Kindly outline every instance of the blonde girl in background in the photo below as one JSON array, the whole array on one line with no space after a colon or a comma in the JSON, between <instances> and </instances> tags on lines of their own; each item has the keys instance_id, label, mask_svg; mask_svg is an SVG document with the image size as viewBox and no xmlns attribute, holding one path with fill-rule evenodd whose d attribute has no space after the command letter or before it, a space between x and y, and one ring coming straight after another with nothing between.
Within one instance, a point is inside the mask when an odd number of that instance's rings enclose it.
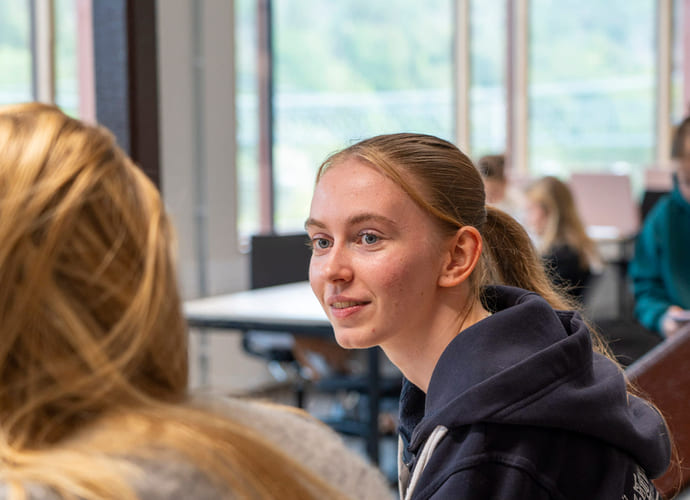
<instances>
[{"instance_id":1,"label":"blonde girl in background","mask_svg":"<svg viewBox=\"0 0 690 500\"><path fill-rule=\"evenodd\" d=\"M601 263L595 243L587 234L576 207L572 193L567 185L555 177L547 176L534 181L526 190L527 210L526 224L536 238L538 249L555 284L566 290L581 301L593 273L601 269Z\"/></svg>"},{"instance_id":2,"label":"blonde girl in background","mask_svg":"<svg viewBox=\"0 0 690 500\"><path fill-rule=\"evenodd\" d=\"M171 250L172 230L157 190L115 143L109 131L70 118L56 108L38 103L0 108L0 368L0 498L13 500L84 499L265 499L384 498L388 490L379 473L348 451L334 433L305 416L262 404L232 400L195 399L187 390L188 369L187 330L182 314Z\"/></svg>"}]
</instances>

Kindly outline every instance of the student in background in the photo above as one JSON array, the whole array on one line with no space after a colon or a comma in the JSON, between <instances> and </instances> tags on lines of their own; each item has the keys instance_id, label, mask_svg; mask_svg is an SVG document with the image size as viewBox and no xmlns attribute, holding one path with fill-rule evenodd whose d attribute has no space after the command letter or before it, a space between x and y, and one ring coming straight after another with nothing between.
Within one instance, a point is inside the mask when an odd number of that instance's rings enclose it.
<instances>
[{"instance_id":1,"label":"student in background","mask_svg":"<svg viewBox=\"0 0 690 500\"><path fill-rule=\"evenodd\" d=\"M547 176L532 183L526 190L527 206L526 223L535 238L538 249L555 284L565 289L575 297L581 301L593 271L600 263L595 243L588 236L576 208L573 196L568 186L555 177Z\"/></svg>"},{"instance_id":2,"label":"student in background","mask_svg":"<svg viewBox=\"0 0 690 500\"><path fill-rule=\"evenodd\" d=\"M405 376L400 402L399 484L403 500L553 499L557 498L632 499L642 487L654 498L655 490L648 478L662 474L670 461L669 433L659 413L647 402L629 393L624 375L580 317L570 310L572 304L552 288L526 231L505 212L486 205L482 179L472 162L451 143L429 135L393 134L366 139L330 156L320 167L306 227L314 247L309 271L311 286L333 326L337 342L346 349L379 346Z\"/></svg>"},{"instance_id":3,"label":"student in background","mask_svg":"<svg viewBox=\"0 0 690 500\"><path fill-rule=\"evenodd\" d=\"M477 165L483 179L486 195L486 202L502 210L520 221L522 221L524 209L524 199L520 192L512 187L509 183L505 171L505 156L501 154L494 155L486 155L480 158Z\"/></svg>"},{"instance_id":4,"label":"student in background","mask_svg":"<svg viewBox=\"0 0 690 500\"><path fill-rule=\"evenodd\" d=\"M264 404L236 400L195 397L188 392L187 328L181 311L171 246L173 231L156 188L115 143L109 131L70 118L54 107L35 103L0 108L0 316L0 498L37 500L74 499L94 500L175 499L263 499L384 498L389 491L379 473L349 451L334 433L305 415Z\"/></svg>"},{"instance_id":5,"label":"student in background","mask_svg":"<svg viewBox=\"0 0 690 500\"><path fill-rule=\"evenodd\" d=\"M646 327L664 337L672 337L690 320L690 118L684 119L677 129L672 144L672 154L675 164L673 187L672 192L658 201L647 216L645 222L636 242L634 257L629 268L629 273L632 280L635 300L635 316Z\"/></svg>"}]
</instances>

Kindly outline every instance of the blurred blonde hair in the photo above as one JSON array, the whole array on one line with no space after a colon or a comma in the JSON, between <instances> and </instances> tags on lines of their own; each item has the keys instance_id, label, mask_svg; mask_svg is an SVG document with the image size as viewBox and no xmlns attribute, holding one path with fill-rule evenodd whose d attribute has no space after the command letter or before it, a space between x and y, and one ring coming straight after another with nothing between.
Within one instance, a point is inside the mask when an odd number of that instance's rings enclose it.
<instances>
[{"instance_id":1,"label":"blurred blonde hair","mask_svg":"<svg viewBox=\"0 0 690 500\"><path fill-rule=\"evenodd\" d=\"M554 247L560 245L566 245L576 250L581 268L588 268L598 263L599 259L596 245L587 234L576 207L572 193L567 185L555 177L547 176L535 181L527 187L526 194L527 198L541 207L546 215L546 227L541 239L539 250L543 253L547 253Z\"/></svg>"},{"instance_id":2,"label":"blurred blonde hair","mask_svg":"<svg viewBox=\"0 0 690 500\"><path fill-rule=\"evenodd\" d=\"M138 472L132 456L154 458L162 450L175 453L197 467L223 490L231 489L234 498L341 498L328 485L249 428L191 402L187 393L187 331L180 304L171 249L172 230L155 187L121 150L107 130L72 119L54 107L35 103L0 108L0 351L0 479L8 484L11 499L25 499L27 483L49 487L65 498L102 499L137 499L131 480Z\"/></svg>"}]
</instances>

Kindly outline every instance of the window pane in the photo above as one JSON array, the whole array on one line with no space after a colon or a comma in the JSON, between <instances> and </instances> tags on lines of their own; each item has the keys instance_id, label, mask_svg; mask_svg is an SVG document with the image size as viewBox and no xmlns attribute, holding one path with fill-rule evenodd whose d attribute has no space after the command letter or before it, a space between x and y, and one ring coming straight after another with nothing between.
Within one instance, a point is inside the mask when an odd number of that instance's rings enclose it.
<instances>
[{"instance_id":1,"label":"window pane","mask_svg":"<svg viewBox=\"0 0 690 500\"><path fill-rule=\"evenodd\" d=\"M23 102L32 100L32 76L30 14L29 4L28 0L1 0L0 5L0 104L4 104L16 102Z\"/></svg>"},{"instance_id":2,"label":"window pane","mask_svg":"<svg viewBox=\"0 0 690 500\"><path fill-rule=\"evenodd\" d=\"M634 166L653 161L655 146L655 2L651 0L532 0L530 4L529 133L530 170L534 174L558 174L579 170L614 170L639 176L642 169Z\"/></svg>"},{"instance_id":3,"label":"window pane","mask_svg":"<svg viewBox=\"0 0 690 500\"><path fill-rule=\"evenodd\" d=\"M257 56L257 37L256 0L235 0L236 83L237 142L238 202L238 230L241 240L245 240L259 229L259 210L260 204L259 195L258 158L258 104L256 62Z\"/></svg>"},{"instance_id":4,"label":"window pane","mask_svg":"<svg viewBox=\"0 0 690 500\"><path fill-rule=\"evenodd\" d=\"M393 9L388 2L373 2L369 0L340 0L336 2L317 0L283 0L274 3L273 37L275 50L274 93L274 140L276 227L280 232L301 229L307 214L316 168L328 154L357 140L377 134L406 131L430 133L453 140L453 60L452 56L453 16L451 0L397 0Z\"/></svg>"},{"instance_id":5,"label":"window pane","mask_svg":"<svg viewBox=\"0 0 690 500\"><path fill-rule=\"evenodd\" d=\"M55 56L55 102L67 113L77 117L79 110L78 86L79 82L77 42L77 19L76 0L55 0L54 6L55 38L54 52Z\"/></svg>"},{"instance_id":6,"label":"window pane","mask_svg":"<svg viewBox=\"0 0 690 500\"><path fill-rule=\"evenodd\" d=\"M485 154L504 153L506 143L506 91L505 87L506 77L506 0L473 0L471 4L470 21L470 42L471 86L470 91L471 127L471 144L473 156L478 158Z\"/></svg>"},{"instance_id":7,"label":"window pane","mask_svg":"<svg viewBox=\"0 0 690 500\"><path fill-rule=\"evenodd\" d=\"M683 79L683 17L684 13L683 6L684 0L674 0L673 25L672 67L671 84L671 120L673 124L678 124L683 118L685 114Z\"/></svg>"}]
</instances>

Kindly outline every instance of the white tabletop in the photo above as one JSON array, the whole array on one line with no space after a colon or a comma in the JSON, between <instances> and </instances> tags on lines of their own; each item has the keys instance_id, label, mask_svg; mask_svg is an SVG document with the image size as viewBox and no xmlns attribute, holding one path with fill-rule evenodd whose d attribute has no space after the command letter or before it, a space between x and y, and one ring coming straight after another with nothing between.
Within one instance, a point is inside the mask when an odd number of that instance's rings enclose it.
<instances>
[{"instance_id":1,"label":"white tabletop","mask_svg":"<svg viewBox=\"0 0 690 500\"><path fill-rule=\"evenodd\" d=\"M184 307L185 314L191 326L210 326L224 328L237 328L246 323L253 328L278 328L288 326L312 328L313 327L330 328L330 324L323 309L314 295L308 282L294 283L198 299L185 302Z\"/></svg>"}]
</instances>

